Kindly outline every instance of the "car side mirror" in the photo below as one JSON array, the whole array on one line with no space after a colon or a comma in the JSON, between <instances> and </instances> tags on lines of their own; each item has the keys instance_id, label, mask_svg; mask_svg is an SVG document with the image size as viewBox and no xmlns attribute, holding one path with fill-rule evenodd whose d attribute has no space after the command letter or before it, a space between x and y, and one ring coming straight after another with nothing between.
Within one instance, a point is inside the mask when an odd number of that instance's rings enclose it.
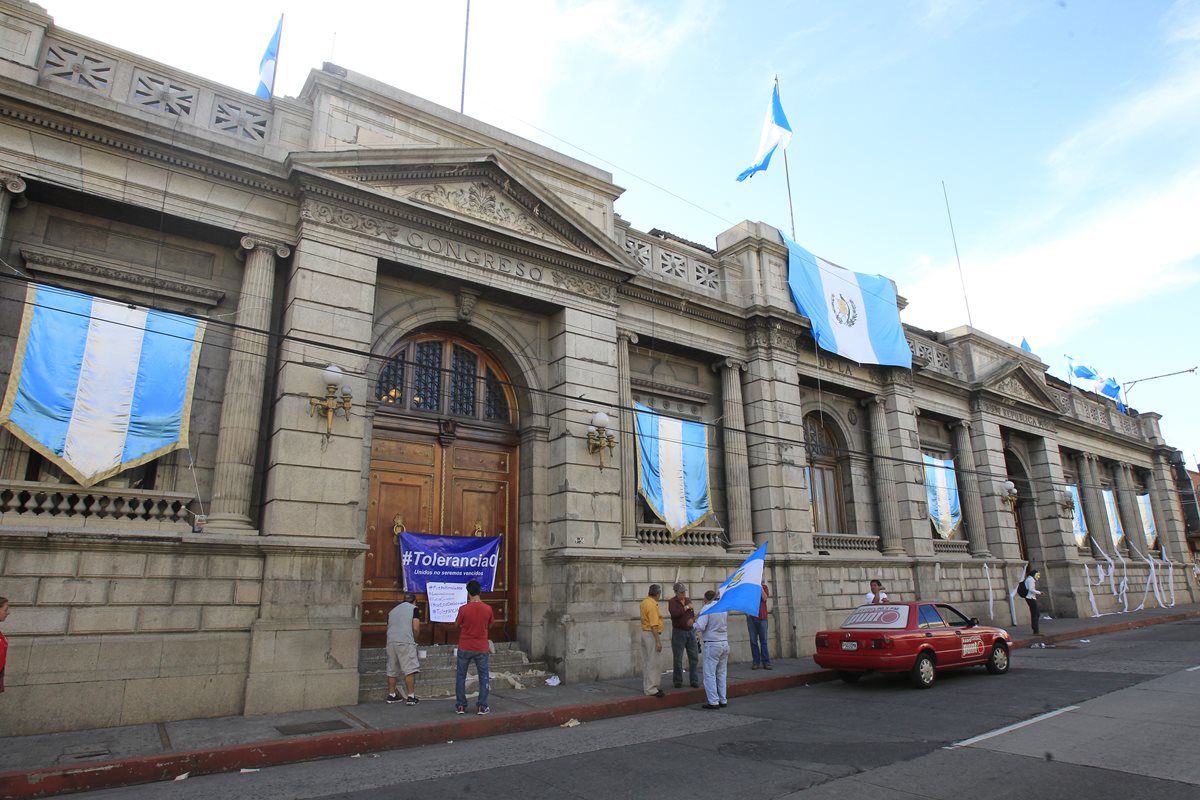
<instances>
[{"instance_id":1,"label":"car side mirror","mask_svg":"<svg viewBox=\"0 0 1200 800\"><path fill-rule=\"evenodd\" d=\"M978 626L981 623L977 617L971 617L969 620L969 626L972 627Z\"/></svg>"}]
</instances>

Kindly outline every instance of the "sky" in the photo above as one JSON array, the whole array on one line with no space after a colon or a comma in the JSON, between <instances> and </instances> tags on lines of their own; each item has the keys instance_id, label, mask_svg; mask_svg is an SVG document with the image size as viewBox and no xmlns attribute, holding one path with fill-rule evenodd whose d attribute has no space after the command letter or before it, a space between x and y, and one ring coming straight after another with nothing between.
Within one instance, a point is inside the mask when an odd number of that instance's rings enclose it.
<instances>
[{"instance_id":1,"label":"sky","mask_svg":"<svg viewBox=\"0 0 1200 800\"><path fill-rule=\"evenodd\" d=\"M713 247L718 234L747 218L790 228L783 160L742 184L733 178L753 161L774 77L794 133L788 154L797 241L821 257L859 272L887 275L909 302L903 322L939 332L965 323L1016 345L1024 337L1055 376L1066 377L1068 356L1124 383L1200 366L1200 309L1200 0L842 0L838 2L717 0L473 0L463 82L465 0L363 2L207 0L203 5L123 0L121 15L92 0L40 0L59 26L252 93L260 59L281 12L285 17L276 95L298 95L310 70L329 60L455 110L463 98L465 113L609 171L625 190L615 209L638 230L658 228ZM1126 385L1131 407L1161 413L1166 438L1195 466L1200 455L1200 371ZM962 280L946 212L949 198Z\"/></svg>"}]
</instances>

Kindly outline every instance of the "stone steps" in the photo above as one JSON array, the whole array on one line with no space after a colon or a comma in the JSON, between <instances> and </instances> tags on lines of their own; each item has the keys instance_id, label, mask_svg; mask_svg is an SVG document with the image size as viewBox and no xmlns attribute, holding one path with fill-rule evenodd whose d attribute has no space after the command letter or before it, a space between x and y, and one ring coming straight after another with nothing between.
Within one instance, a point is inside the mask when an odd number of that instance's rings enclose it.
<instances>
[{"instance_id":1,"label":"stone steps","mask_svg":"<svg viewBox=\"0 0 1200 800\"><path fill-rule=\"evenodd\" d=\"M492 688L520 689L530 685L542 683L549 675L542 662L533 662L513 643L493 643L494 649L489 659L489 670ZM421 660L421 672L417 680L417 697L453 697L455 692L456 662L455 647L451 645L423 645L418 649L426 654ZM359 671L360 675L359 702L377 702L385 699L387 686L386 665L386 652L384 648L364 648L360 653ZM478 682L474 669L470 669L467 678L467 694L472 695L478 692ZM402 678L398 684L403 687Z\"/></svg>"}]
</instances>

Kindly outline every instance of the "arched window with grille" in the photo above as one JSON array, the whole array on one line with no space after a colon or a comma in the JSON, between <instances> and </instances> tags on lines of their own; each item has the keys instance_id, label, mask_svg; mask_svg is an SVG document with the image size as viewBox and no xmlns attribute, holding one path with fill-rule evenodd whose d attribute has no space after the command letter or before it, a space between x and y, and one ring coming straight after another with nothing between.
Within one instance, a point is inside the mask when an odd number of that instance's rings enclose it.
<instances>
[{"instance_id":1,"label":"arched window with grille","mask_svg":"<svg viewBox=\"0 0 1200 800\"><path fill-rule=\"evenodd\" d=\"M471 420L509 427L515 424L515 396L512 389L502 377L505 373L498 363L482 347L467 340L442 333L426 333L413 336L400 343L380 372L375 395L381 408Z\"/></svg>"},{"instance_id":2,"label":"arched window with grille","mask_svg":"<svg viewBox=\"0 0 1200 800\"><path fill-rule=\"evenodd\" d=\"M842 498L843 484L843 472L842 463L844 452L839 435L822 414L815 412L806 416L804 421L805 441L808 457L808 482L811 500L813 531L824 533L847 533L844 503Z\"/></svg>"}]
</instances>

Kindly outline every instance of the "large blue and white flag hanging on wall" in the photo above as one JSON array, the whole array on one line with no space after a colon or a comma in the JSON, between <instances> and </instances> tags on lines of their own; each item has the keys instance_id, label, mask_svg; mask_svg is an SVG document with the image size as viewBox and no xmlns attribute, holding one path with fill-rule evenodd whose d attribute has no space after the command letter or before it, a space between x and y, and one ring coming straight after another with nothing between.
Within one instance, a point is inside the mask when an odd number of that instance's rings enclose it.
<instances>
[{"instance_id":1,"label":"large blue and white flag hanging on wall","mask_svg":"<svg viewBox=\"0 0 1200 800\"><path fill-rule=\"evenodd\" d=\"M1109 523L1112 542L1114 546L1119 548L1125 535L1118 511L1117 503L1114 491L1110 489L1102 489L1102 495Z\"/></svg>"},{"instance_id":2,"label":"large blue and white flag hanging on wall","mask_svg":"<svg viewBox=\"0 0 1200 800\"><path fill-rule=\"evenodd\" d=\"M662 519L674 539L701 522L711 511L708 461L707 428L702 424L661 415L640 404L635 404L639 470L639 491L655 514Z\"/></svg>"},{"instance_id":3,"label":"large blue and white flag hanging on wall","mask_svg":"<svg viewBox=\"0 0 1200 800\"><path fill-rule=\"evenodd\" d=\"M900 321L894 286L888 278L852 272L818 258L781 233L789 252L788 269L788 285L799 312L810 319L814 337L821 348L860 363L890 365L912 369L912 355Z\"/></svg>"},{"instance_id":4,"label":"large blue and white flag hanging on wall","mask_svg":"<svg viewBox=\"0 0 1200 800\"><path fill-rule=\"evenodd\" d=\"M90 486L110 476L186 446L193 388L204 324L194 319L33 283L28 290L13 366L0 414L0 422L17 437L84 486Z\"/></svg>"},{"instance_id":5,"label":"large blue and white flag hanging on wall","mask_svg":"<svg viewBox=\"0 0 1200 800\"><path fill-rule=\"evenodd\" d=\"M1146 543L1149 549L1153 550L1157 549L1158 541L1158 536L1151 501L1149 494L1142 494L1137 496L1137 500L1143 528Z\"/></svg>"},{"instance_id":6,"label":"large blue and white flag hanging on wall","mask_svg":"<svg viewBox=\"0 0 1200 800\"><path fill-rule=\"evenodd\" d=\"M1066 489L1072 500L1074 512L1072 522L1072 528L1077 547L1081 548L1085 548L1088 538L1088 530L1082 507L1079 490L1077 486L1073 484L1067 484Z\"/></svg>"},{"instance_id":7,"label":"large blue and white flag hanging on wall","mask_svg":"<svg viewBox=\"0 0 1200 800\"><path fill-rule=\"evenodd\" d=\"M925 474L928 499L929 515L935 530L943 538L948 538L959 525L961 518L961 510L953 459L938 459L924 453Z\"/></svg>"},{"instance_id":8,"label":"large blue and white flag hanging on wall","mask_svg":"<svg viewBox=\"0 0 1200 800\"><path fill-rule=\"evenodd\" d=\"M762 587L762 579L768 542L764 542L737 570L718 587L719 598L716 602L704 608L699 615L721 612L739 612L756 617L760 611Z\"/></svg>"}]
</instances>

